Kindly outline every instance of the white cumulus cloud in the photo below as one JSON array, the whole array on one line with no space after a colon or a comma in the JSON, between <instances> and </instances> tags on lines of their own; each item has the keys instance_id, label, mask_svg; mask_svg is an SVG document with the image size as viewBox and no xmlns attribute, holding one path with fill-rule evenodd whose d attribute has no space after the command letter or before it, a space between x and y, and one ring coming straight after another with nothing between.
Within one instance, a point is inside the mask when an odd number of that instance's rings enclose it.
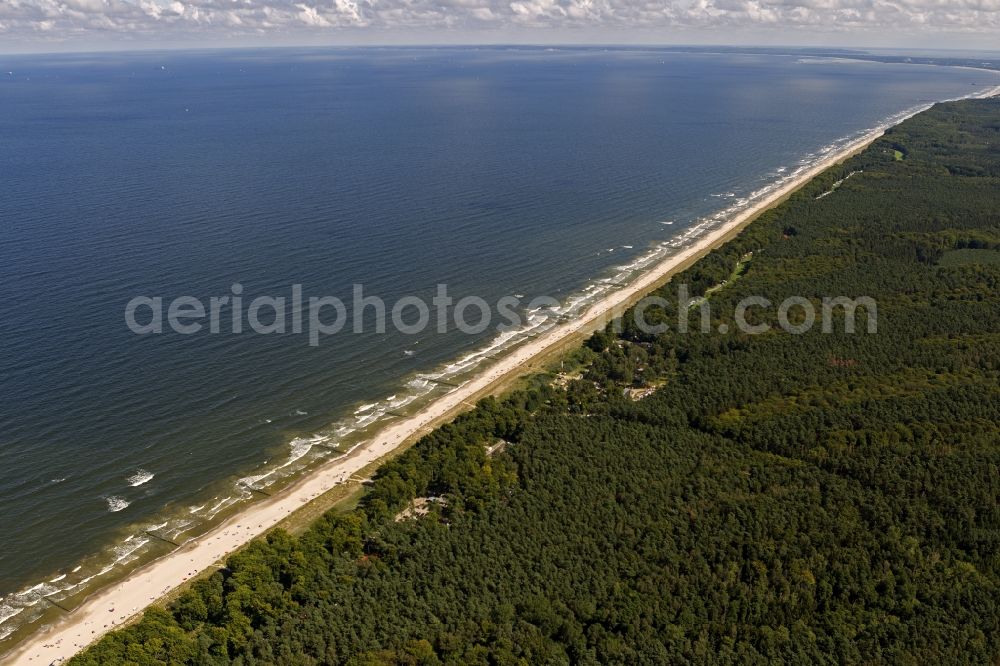
<instances>
[{"instance_id":1,"label":"white cumulus cloud","mask_svg":"<svg viewBox=\"0 0 1000 666\"><path fill-rule=\"evenodd\" d=\"M832 32L867 31L873 34L886 31L943 32L985 35L1000 34L1000 0L0 0L0 38L46 33L56 38L91 34L105 36L119 34L133 40L168 39L172 36L220 38L244 35L333 33L359 29L375 35L391 30L460 31L469 35L484 30L506 31L531 28L586 29L591 31L640 29L646 31L723 30L727 31L779 29L794 43L797 29Z\"/></svg>"}]
</instances>

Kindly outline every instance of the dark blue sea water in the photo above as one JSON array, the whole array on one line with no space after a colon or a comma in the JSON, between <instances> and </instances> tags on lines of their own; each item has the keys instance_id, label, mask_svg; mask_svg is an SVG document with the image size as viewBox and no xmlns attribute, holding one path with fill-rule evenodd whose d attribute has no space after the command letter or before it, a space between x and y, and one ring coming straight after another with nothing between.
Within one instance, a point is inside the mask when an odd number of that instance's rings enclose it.
<instances>
[{"instance_id":1,"label":"dark blue sea water","mask_svg":"<svg viewBox=\"0 0 1000 666\"><path fill-rule=\"evenodd\" d=\"M0 535L0 637L44 607L40 594L69 599L163 546L141 535L150 526L181 540L254 493L237 484L267 486L380 423L386 409L406 410L434 387L425 374L459 371L447 364L490 342L496 334L338 334L311 348L304 335L133 335L122 314L132 296L226 295L240 282L247 301L260 294L286 295L296 282L310 295L350 297L355 282L390 302L410 293L429 297L440 282L455 296L551 295L565 300L693 226L700 218L740 202L838 143L920 104L965 95L998 82L988 73L954 69L763 56L676 54L652 51L469 49L374 49L370 50L276 50L69 56L0 57Z\"/></svg>"}]
</instances>

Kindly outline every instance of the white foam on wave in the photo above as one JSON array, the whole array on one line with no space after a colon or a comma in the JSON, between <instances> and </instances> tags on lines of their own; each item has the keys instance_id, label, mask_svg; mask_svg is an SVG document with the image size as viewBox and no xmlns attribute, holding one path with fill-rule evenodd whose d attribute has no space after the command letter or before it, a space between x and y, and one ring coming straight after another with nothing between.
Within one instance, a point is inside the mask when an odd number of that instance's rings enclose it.
<instances>
[{"instance_id":1,"label":"white foam on wave","mask_svg":"<svg viewBox=\"0 0 1000 666\"><path fill-rule=\"evenodd\" d=\"M98 571L75 582L54 590L48 594L59 593L65 593L86 585L92 580L101 577L115 569L119 565L126 564L138 557L138 551L151 542L147 536L131 535L112 549L112 561L105 565ZM77 566L72 573L78 572L83 566Z\"/></svg>"},{"instance_id":2,"label":"white foam on wave","mask_svg":"<svg viewBox=\"0 0 1000 666\"><path fill-rule=\"evenodd\" d=\"M106 498L107 505L110 512L120 512L129 506L131 502L120 496L110 496Z\"/></svg>"},{"instance_id":3,"label":"white foam on wave","mask_svg":"<svg viewBox=\"0 0 1000 666\"><path fill-rule=\"evenodd\" d=\"M145 484L154 478L156 475L141 468L135 470L137 471L126 479L130 486L135 487Z\"/></svg>"},{"instance_id":4,"label":"white foam on wave","mask_svg":"<svg viewBox=\"0 0 1000 666\"><path fill-rule=\"evenodd\" d=\"M185 518L174 521L169 527L163 530L163 534L172 539L176 539L181 534L185 533L196 524L194 520Z\"/></svg>"},{"instance_id":5,"label":"white foam on wave","mask_svg":"<svg viewBox=\"0 0 1000 666\"><path fill-rule=\"evenodd\" d=\"M8 620L18 615L24 611L26 607L15 607L5 604L0 605L0 624L2 624Z\"/></svg>"},{"instance_id":6,"label":"white foam on wave","mask_svg":"<svg viewBox=\"0 0 1000 666\"><path fill-rule=\"evenodd\" d=\"M18 628L19 623L10 621L17 617L19 621L29 622L40 615L46 607L42 602L46 597L61 592L68 588L57 585L68 577L65 573L47 581L38 583L0 599L0 640L5 638Z\"/></svg>"},{"instance_id":7,"label":"white foam on wave","mask_svg":"<svg viewBox=\"0 0 1000 666\"><path fill-rule=\"evenodd\" d=\"M75 576L84 569L84 564L79 564L68 573L57 575L46 581L35 584L0 599L0 640L4 639L26 623L32 622L42 615L49 606L43 602L47 598L63 596L85 586L92 581L134 561L139 558L147 545L154 541L143 534L132 534L113 547L108 552L109 560L97 571L79 578ZM108 497L109 507L114 499L120 498Z\"/></svg>"},{"instance_id":8,"label":"white foam on wave","mask_svg":"<svg viewBox=\"0 0 1000 666\"><path fill-rule=\"evenodd\" d=\"M236 499L232 496L228 496L218 501L209 511L209 514L214 516L215 514L229 504L234 503L232 502Z\"/></svg>"},{"instance_id":9,"label":"white foam on wave","mask_svg":"<svg viewBox=\"0 0 1000 666\"><path fill-rule=\"evenodd\" d=\"M6 604L0 604L0 640L4 640L14 632L18 627L17 623L7 621L12 620L23 612L26 607L22 606L14 606Z\"/></svg>"},{"instance_id":10,"label":"white foam on wave","mask_svg":"<svg viewBox=\"0 0 1000 666\"><path fill-rule=\"evenodd\" d=\"M137 551L150 542L149 538L132 535L125 540L125 542L116 547L114 551L115 557L112 566L121 564L133 558Z\"/></svg>"},{"instance_id":11,"label":"white foam on wave","mask_svg":"<svg viewBox=\"0 0 1000 666\"><path fill-rule=\"evenodd\" d=\"M318 434L311 437L297 437L289 442L290 453L287 459L279 465L261 473L240 478L237 482L237 487L256 488L263 481L270 481L262 485L269 485L281 477L281 472L304 457L318 444L329 442L329 436Z\"/></svg>"}]
</instances>

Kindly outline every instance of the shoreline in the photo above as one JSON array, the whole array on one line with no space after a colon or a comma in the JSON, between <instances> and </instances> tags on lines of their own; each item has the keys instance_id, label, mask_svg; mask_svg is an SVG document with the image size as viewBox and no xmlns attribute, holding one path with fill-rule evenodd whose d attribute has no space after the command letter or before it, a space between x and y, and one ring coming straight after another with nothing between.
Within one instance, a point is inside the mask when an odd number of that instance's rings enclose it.
<instances>
[{"instance_id":1,"label":"shoreline","mask_svg":"<svg viewBox=\"0 0 1000 666\"><path fill-rule=\"evenodd\" d=\"M650 266L629 284L592 302L579 317L546 330L537 337L519 345L495 363L484 366L477 374L457 388L437 398L412 415L387 426L340 457L322 463L268 499L250 504L216 527L143 566L108 587L96 591L69 614L27 636L3 658L4 663L48 663L69 658L110 631L126 625L147 608L222 561L245 544L281 524L305 507L315 507L329 491L343 491L358 487L351 477L401 452L428 431L471 407L480 398L502 391L513 380L522 377L599 328L653 290L715 248L725 243L768 209L773 208L820 173L858 153L884 134L885 130L925 110L927 105L884 127L870 131L814 163L755 202L697 238L690 245ZM988 97L1000 94L999 86L968 97Z\"/></svg>"}]
</instances>

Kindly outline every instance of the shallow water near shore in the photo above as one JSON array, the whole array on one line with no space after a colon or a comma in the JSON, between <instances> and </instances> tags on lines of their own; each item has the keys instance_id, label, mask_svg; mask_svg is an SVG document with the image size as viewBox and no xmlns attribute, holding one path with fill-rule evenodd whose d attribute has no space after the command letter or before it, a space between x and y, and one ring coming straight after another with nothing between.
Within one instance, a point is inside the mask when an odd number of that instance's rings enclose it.
<instances>
[{"instance_id":1,"label":"shallow water near shore","mask_svg":"<svg viewBox=\"0 0 1000 666\"><path fill-rule=\"evenodd\" d=\"M248 294L285 294L292 283L348 300L354 282L390 302L407 294L429 298L439 282L456 296L551 295L563 301L567 316L685 243L851 138L929 101L962 96L997 82L987 72L777 57L593 51L383 49L360 51L277 51L6 58L0 89L8 146L0 157L8 188L0 204L6 239L0 251L6 307L0 326L2 429L0 436L0 528L6 536L0 569L0 637L11 639L21 622L74 605L91 590L231 515L241 504L278 489L304 470L355 445L383 424L417 409L526 334L397 333L332 336L315 349L302 336L214 335L135 337L121 317L131 296L223 295L238 281ZM528 323L540 330L558 318L538 311Z\"/></svg>"}]
</instances>

